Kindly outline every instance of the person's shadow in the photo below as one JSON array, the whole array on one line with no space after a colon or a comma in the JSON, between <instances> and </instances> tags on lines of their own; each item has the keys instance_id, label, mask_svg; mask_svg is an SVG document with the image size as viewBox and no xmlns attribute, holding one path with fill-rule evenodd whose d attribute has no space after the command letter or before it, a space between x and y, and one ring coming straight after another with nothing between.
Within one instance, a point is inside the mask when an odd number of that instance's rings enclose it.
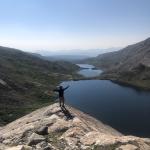
<instances>
[{"instance_id":1,"label":"person's shadow","mask_svg":"<svg viewBox=\"0 0 150 150\"><path fill-rule=\"evenodd\" d=\"M74 116L72 116L70 112L69 113L69 109L68 111L65 106L61 106L61 109L64 114L65 115L67 120L70 120L74 118Z\"/></svg>"}]
</instances>

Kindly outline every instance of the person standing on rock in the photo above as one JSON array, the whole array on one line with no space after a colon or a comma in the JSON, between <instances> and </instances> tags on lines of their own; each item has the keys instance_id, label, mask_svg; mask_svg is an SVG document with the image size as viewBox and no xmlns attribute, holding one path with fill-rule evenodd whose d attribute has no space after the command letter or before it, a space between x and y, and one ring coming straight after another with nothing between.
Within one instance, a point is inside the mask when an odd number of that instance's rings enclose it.
<instances>
[{"instance_id":1,"label":"person standing on rock","mask_svg":"<svg viewBox=\"0 0 150 150\"><path fill-rule=\"evenodd\" d=\"M64 100L65 102L64 95L64 91L70 87L68 85L65 89L63 86L59 86L59 88L57 89L52 90L55 92L58 92L59 94L59 101L60 107L64 107Z\"/></svg>"}]
</instances>

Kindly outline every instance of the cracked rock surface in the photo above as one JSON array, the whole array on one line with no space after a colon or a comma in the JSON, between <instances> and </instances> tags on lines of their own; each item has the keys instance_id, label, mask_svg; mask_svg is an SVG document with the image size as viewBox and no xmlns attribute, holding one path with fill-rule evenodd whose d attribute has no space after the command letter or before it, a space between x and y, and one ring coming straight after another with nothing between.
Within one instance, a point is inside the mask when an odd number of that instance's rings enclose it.
<instances>
[{"instance_id":1,"label":"cracked rock surface","mask_svg":"<svg viewBox=\"0 0 150 150\"><path fill-rule=\"evenodd\" d=\"M0 128L0 150L83 150L127 150L150 150L150 139L146 138L141 138L133 136L125 136L120 133L112 128L106 125L92 117L76 109L66 105L66 109L61 109L57 103L54 104L37 110L5 126Z\"/></svg>"}]
</instances>

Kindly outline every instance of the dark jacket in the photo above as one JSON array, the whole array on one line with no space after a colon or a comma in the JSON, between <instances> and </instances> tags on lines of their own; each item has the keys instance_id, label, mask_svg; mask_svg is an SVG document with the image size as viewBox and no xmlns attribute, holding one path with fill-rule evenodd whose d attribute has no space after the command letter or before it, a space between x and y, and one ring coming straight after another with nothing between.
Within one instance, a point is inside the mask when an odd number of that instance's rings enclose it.
<instances>
[{"instance_id":1,"label":"dark jacket","mask_svg":"<svg viewBox=\"0 0 150 150\"><path fill-rule=\"evenodd\" d=\"M64 97L64 91L70 87L68 85L66 88L60 87L57 89L52 90L59 93L59 97Z\"/></svg>"}]
</instances>

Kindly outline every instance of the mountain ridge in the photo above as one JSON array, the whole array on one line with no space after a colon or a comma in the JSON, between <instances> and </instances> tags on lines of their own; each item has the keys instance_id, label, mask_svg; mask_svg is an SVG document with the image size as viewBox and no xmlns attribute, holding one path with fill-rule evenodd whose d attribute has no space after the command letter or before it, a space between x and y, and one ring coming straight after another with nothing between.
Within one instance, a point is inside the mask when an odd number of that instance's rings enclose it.
<instances>
[{"instance_id":1,"label":"mountain ridge","mask_svg":"<svg viewBox=\"0 0 150 150\"><path fill-rule=\"evenodd\" d=\"M107 53L100 55L97 57L91 59L87 59L86 62L93 64L105 71L102 74L101 78L110 79L112 79L121 82L131 85L137 86L137 87L145 89L150 89L150 38L147 38L147 39L138 43L131 45L130 45L119 51Z\"/></svg>"}]
</instances>

